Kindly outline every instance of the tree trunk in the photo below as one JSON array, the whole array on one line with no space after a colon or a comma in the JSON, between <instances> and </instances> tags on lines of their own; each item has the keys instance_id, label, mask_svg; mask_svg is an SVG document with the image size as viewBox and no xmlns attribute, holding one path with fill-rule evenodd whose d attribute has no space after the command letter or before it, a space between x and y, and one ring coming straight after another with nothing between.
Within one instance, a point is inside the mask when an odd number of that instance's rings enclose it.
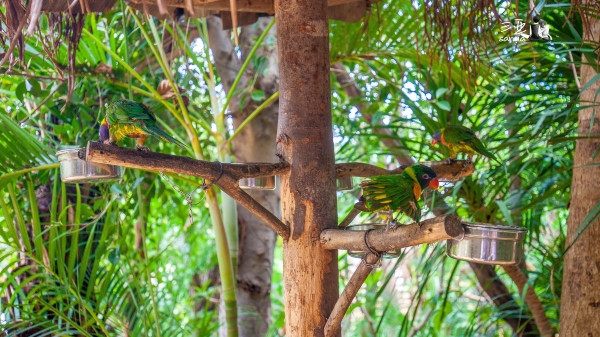
<instances>
[{"instance_id":1,"label":"tree trunk","mask_svg":"<svg viewBox=\"0 0 600 337\"><path fill-rule=\"evenodd\" d=\"M238 205L238 217L240 232L240 250L238 268L238 296L240 336L254 337L266 335L270 324L271 280L273 261L273 255L277 237L273 230L243 207ZM237 161L244 162L277 162L276 149L277 122L279 109L278 104L274 103L265 109L248 124L233 142L233 152ZM278 75L276 46L268 46L264 46L258 50L256 56L265 56L267 60L267 74L259 76L254 88L262 90L268 98L278 90ZM258 37L264 30L273 18L269 17L259 19L258 24L244 27L240 36L240 43L243 55L247 55ZM280 203L279 190L274 191L247 191L251 196L276 215L280 214ZM233 114L234 127L237 129L244 120L257 106L256 102L252 102L251 109L245 108L242 112ZM274 27L269 34L275 36L275 31Z\"/></svg>"},{"instance_id":2,"label":"tree trunk","mask_svg":"<svg viewBox=\"0 0 600 337\"><path fill-rule=\"evenodd\" d=\"M578 229L590 212L600 201L600 157L596 156L597 152L600 147L600 140L596 138L582 138L577 141L574 157L570 207L567 232L566 247L572 246L565 256L561 300L560 337L600 336L600 288L598 284L600 277L600 220L598 219L590 224L588 229L578 238ZM579 125L578 130L579 136L584 137L589 134L600 134L600 115L597 107L579 110L578 121ZM600 88L600 81L596 80L594 84L590 85L581 95L581 106L597 104L593 103L596 93ZM582 65L581 72L582 85L586 84L600 71L588 65ZM600 35L600 20L592 20L590 28L584 35L588 41Z\"/></svg>"},{"instance_id":3,"label":"tree trunk","mask_svg":"<svg viewBox=\"0 0 600 337\"><path fill-rule=\"evenodd\" d=\"M239 335L253 337L266 335L270 324L271 282L273 255L277 237L273 230L239 204L237 208L240 236L237 281ZM240 45L242 60L237 58L229 30L223 30L220 17L211 17L208 22L210 45L215 57L215 66L226 91L229 92L245 58L253 47L256 39L264 30L273 17L260 18L257 24L243 27L240 36ZM279 108L276 103L267 107L248 124L238 135L233 142L233 154L236 162L277 162L276 147L277 120ZM255 56L263 56L267 59L266 72L258 77L254 88L247 88L250 78L256 75L252 64L247 68L236 89L245 88L251 91L255 89L262 90L268 98L278 90L278 74L276 46L269 46L264 41L262 47L257 50ZM260 103L246 98L244 106L239 106L245 92L233 96L230 108L235 130ZM249 194L277 216L280 209L279 191L248 191ZM275 37L275 28L268 34Z\"/></svg>"},{"instance_id":4,"label":"tree trunk","mask_svg":"<svg viewBox=\"0 0 600 337\"><path fill-rule=\"evenodd\" d=\"M323 229L336 227L336 209L335 177L331 106L328 22L326 12L327 3L323 0L275 0L279 54L280 84L280 104L279 127L277 139L279 156L290 164L290 172L281 176L281 198L283 222L289 225L291 230L290 238L283 244L284 294L286 325L285 336L294 337L323 336L323 328L338 297L338 277L337 252L323 249L319 240L320 233Z\"/></svg>"}]
</instances>

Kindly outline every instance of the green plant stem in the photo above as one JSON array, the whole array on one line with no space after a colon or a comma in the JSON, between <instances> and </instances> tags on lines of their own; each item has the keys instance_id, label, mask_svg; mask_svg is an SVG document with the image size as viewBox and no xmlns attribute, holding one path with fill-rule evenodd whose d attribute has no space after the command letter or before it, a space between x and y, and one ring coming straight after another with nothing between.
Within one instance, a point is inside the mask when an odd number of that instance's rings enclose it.
<instances>
[{"instance_id":1,"label":"green plant stem","mask_svg":"<svg viewBox=\"0 0 600 337\"><path fill-rule=\"evenodd\" d=\"M272 20L260 36L256 41L251 51L246 58L231 87L228 93L226 100L221 113L223 119L226 111L226 110L229 105L230 101L234 94L238 83L243 75L257 49L258 49L272 27L275 23L275 17Z\"/></svg>"},{"instance_id":2,"label":"green plant stem","mask_svg":"<svg viewBox=\"0 0 600 337\"><path fill-rule=\"evenodd\" d=\"M10 178L30 172L34 171L38 171L52 169L61 167L59 163L54 163L56 164L52 164L34 167L20 170L5 174L4 175L0 175L0 180L10 179Z\"/></svg>"},{"instance_id":3,"label":"green plant stem","mask_svg":"<svg viewBox=\"0 0 600 337\"><path fill-rule=\"evenodd\" d=\"M202 151L196 131L191 123L186 105L185 105L179 92L178 86L175 83L171 72L164 54L159 51L153 43L149 43L150 48L151 48L165 75L170 84L172 89L176 96L177 101L185 122L180 121L185 127L190 139L196 157L203 157ZM152 41L148 33L139 18L130 7L130 12L134 18L144 36L149 42ZM153 21L149 20L148 22L153 32L155 39L158 40L156 28ZM161 41L154 41L157 43Z\"/></svg>"},{"instance_id":4,"label":"green plant stem","mask_svg":"<svg viewBox=\"0 0 600 337\"><path fill-rule=\"evenodd\" d=\"M141 226L142 244L144 254L145 268L145 273L147 278L148 286L152 301L153 310L156 322L156 326L157 336L161 337L160 322L157 302L155 296L150 274L149 267L148 253L147 249L146 240L145 226ZM138 193L139 197L141 193Z\"/></svg>"},{"instance_id":5,"label":"green plant stem","mask_svg":"<svg viewBox=\"0 0 600 337\"><path fill-rule=\"evenodd\" d=\"M227 141L224 147L228 147L231 142L247 124L251 122L254 118L268 106L276 100L279 96L279 91L277 91L266 100L249 115L238 127L232 135Z\"/></svg>"},{"instance_id":6,"label":"green plant stem","mask_svg":"<svg viewBox=\"0 0 600 337\"><path fill-rule=\"evenodd\" d=\"M209 204L209 210L215 234L216 247L222 286L223 300L225 306L225 310L227 329L227 335L230 337L238 337L237 318L237 313L236 284L234 276L234 271L228 245L227 236L214 189L211 188L206 191Z\"/></svg>"},{"instance_id":7,"label":"green plant stem","mask_svg":"<svg viewBox=\"0 0 600 337\"><path fill-rule=\"evenodd\" d=\"M123 30L125 45L125 60L127 64L130 64L129 47L129 42L128 29L127 31L128 26L128 22L126 14L126 7L124 1L120 0L120 4L121 8L123 25ZM128 98L133 101L132 81L131 76L128 72L127 76L128 84Z\"/></svg>"},{"instance_id":8,"label":"green plant stem","mask_svg":"<svg viewBox=\"0 0 600 337\"><path fill-rule=\"evenodd\" d=\"M167 108L182 125L186 125L182 118L172 104L170 104L164 100L160 94L141 77L143 76L140 75L118 55L107 46L105 45L86 29L83 29L81 33L88 37L92 40L103 49L107 52L118 62L130 73L146 87L152 94L152 98L161 103ZM200 123L198 124L208 132L213 133L209 126L205 123Z\"/></svg>"}]
</instances>

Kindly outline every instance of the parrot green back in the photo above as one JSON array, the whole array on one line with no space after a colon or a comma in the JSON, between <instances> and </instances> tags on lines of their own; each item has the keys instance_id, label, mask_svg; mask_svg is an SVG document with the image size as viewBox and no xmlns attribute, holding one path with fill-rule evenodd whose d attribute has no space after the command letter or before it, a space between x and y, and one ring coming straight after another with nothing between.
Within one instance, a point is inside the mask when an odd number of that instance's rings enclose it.
<instances>
[{"instance_id":1,"label":"parrot green back","mask_svg":"<svg viewBox=\"0 0 600 337\"><path fill-rule=\"evenodd\" d=\"M155 123L156 119L154 115L144 104L131 100L122 99L114 102L108 107L106 117L109 124L125 124L138 122L145 123Z\"/></svg>"},{"instance_id":2,"label":"parrot green back","mask_svg":"<svg viewBox=\"0 0 600 337\"><path fill-rule=\"evenodd\" d=\"M404 171L402 174L396 175L375 176L362 182L361 186L363 190L363 198L365 206L371 211L375 211L389 206L392 210L404 213L415 221L420 222L421 211L414 193L414 186L416 182Z\"/></svg>"},{"instance_id":3,"label":"parrot green back","mask_svg":"<svg viewBox=\"0 0 600 337\"><path fill-rule=\"evenodd\" d=\"M443 131L442 135L445 142L451 144L451 147L454 152L462 152L471 153L475 152L494 160L502 165L495 155L488 150L481 140L479 140L475 133L467 127L455 125L448 125Z\"/></svg>"},{"instance_id":4,"label":"parrot green back","mask_svg":"<svg viewBox=\"0 0 600 337\"><path fill-rule=\"evenodd\" d=\"M126 136L139 134L146 135L150 135L158 138L162 140L176 145L183 149L189 149L186 145L179 141L160 129L156 124L156 118L147 106L141 103L131 100L122 99L114 102L108 107L106 118L112 132L118 140Z\"/></svg>"}]
</instances>

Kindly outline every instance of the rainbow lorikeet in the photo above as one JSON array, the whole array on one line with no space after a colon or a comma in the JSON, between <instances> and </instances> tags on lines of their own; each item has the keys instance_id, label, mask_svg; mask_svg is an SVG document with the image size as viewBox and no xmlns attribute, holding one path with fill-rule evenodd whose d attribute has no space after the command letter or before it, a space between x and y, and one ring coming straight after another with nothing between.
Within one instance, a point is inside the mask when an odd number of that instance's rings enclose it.
<instances>
[{"instance_id":1,"label":"rainbow lorikeet","mask_svg":"<svg viewBox=\"0 0 600 337\"><path fill-rule=\"evenodd\" d=\"M149 108L143 104L132 100L122 99L116 101L109 105L107 109L105 118L101 122L99 133L100 141L106 144L115 144L125 137L136 138L136 147L139 149L148 149L143 145L148 136L153 136L170 143L174 143L182 149L187 149L186 145L172 137L160 129L156 124L156 118Z\"/></svg>"},{"instance_id":2,"label":"rainbow lorikeet","mask_svg":"<svg viewBox=\"0 0 600 337\"><path fill-rule=\"evenodd\" d=\"M455 125L447 125L446 128L439 130L434 133L431 145L433 146L439 142L448 147L450 151L450 155L451 159L455 159L458 152L466 153L470 161L475 152L485 156L497 162L502 165L495 155L489 151L481 140L479 140L475 133L467 127Z\"/></svg>"},{"instance_id":3,"label":"rainbow lorikeet","mask_svg":"<svg viewBox=\"0 0 600 337\"><path fill-rule=\"evenodd\" d=\"M387 211L387 216L386 227L388 230L392 220L392 212L401 212L420 224L421 210L418 201L424 188L431 187L437 189L439 185L436 173L429 167L422 165L413 165L405 169L401 174L393 175L374 176L360 183L364 193L362 199L365 206L369 211L373 212L383 210Z\"/></svg>"}]
</instances>

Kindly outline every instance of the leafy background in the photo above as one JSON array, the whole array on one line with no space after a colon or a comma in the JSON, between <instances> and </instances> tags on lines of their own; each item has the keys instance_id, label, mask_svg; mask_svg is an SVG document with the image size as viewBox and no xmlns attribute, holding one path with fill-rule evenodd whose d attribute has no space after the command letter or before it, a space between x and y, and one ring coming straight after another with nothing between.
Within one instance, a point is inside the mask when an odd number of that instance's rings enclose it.
<instances>
[{"instance_id":1,"label":"leafy background","mask_svg":"<svg viewBox=\"0 0 600 337\"><path fill-rule=\"evenodd\" d=\"M196 159L225 160L233 155L220 145L234 134L231 118L225 112L232 94L257 103L276 103L276 97L248 87L226 92L214 65L204 19L157 20L120 4L108 13L87 15L75 54L73 74L68 74L70 40L59 38L63 33L50 15L41 15L39 32L25 38L24 61L3 64L0 88L0 127L0 202L2 226L0 233L0 331L13 335L27 334L48 335L170 336L215 334L220 324L217 302L221 291L214 272L218 261L223 261L221 226L209 212L219 205L224 215L231 211L218 190L213 196L195 190L192 224L183 197L156 173L128 170L122 181L112 184L61 184L55 152L67 146L81 146L97 138L98 124L108 103L120 98L133 98L152 106L162 127L193 146ZM582 22L576 15L569 16L569 2L537 5L551 27L552 43L498 42L504 34L498 21L484 32L495 44L476 48L476 56L458 52L465 32L450 31L447 60L421 37L427 21L421 2L382 1L374 6L368 17L357 23L330 22L331 62L345 70L360 95L353 94L339 80L340 72L332 71L332 108L337 162L361 161L392 168L404 161L442 160L447 154L443 148L429 146L432 132L449 123L471 127L505 163L505 169L478 157L474 176L447 184L428 209L455 212L465 220L524 226L529 231L525 243L525 270L554 328L558 328L562 271L579 91L573 67L580 67L583 54L595 56L595 46L582 42ZM506 319L519 318L523 329L531 317L522 295L502 269L495 270L512 295L511 305L499 308L483 291L468 264L445 257L445 243L405 249L400 259L389 260L367 279L342 326L346 336L390 335L405 336L511 336L513 332ZM277 244L272 279L270 336L284 334L281 246ZM360 191L358 187L338 194L338 213L341 218L349 211ZM340 254L340 287L345 284L359 260ZM527 13L526 4L498 3L503 20L513 20L517 13ZM202 182L185 177L170 177L187 194ZM265 60L251 54L249 67L256 75L266 71ZM151 142L151 150L182 155L181 151L170 144ZM256 41L257 46L274 46L273 38Z\"/></svg>"}]
</instances>

